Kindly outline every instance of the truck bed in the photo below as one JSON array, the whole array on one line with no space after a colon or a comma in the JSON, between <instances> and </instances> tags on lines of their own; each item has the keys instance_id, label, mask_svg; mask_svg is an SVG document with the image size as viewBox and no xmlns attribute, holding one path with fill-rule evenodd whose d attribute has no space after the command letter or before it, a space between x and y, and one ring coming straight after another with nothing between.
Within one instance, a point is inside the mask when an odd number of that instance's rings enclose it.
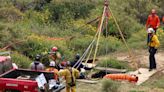
<instances>
[{"instance_id":1,"label":"truck bed","mask_svg":"<svg viewBox=\"0 0 164 92\"><path fill-rule=\"evenodd\" d=\"M35 80L36 77L42 73L44 74L47 81L51 79L53 79L54 74L53 73L38 71L34 71L22 69L14 69L16 70L11 70L1 75L0 76L2 78L9 78L16 79L21 76L21 77L25 77L30 76L29 80Z\"/></svg>"},{"instance_id":2,"label":"truck bed","mask_svg":"<svg viewBox=\"0 0 164 92\"><path fill-rule=\"evenodd\" d=\"M18 86L18 89L17 87L13 87L14 89L18 90L22 89L20 90L24 90L24 89L19 87L20 86L24 86L24 84L28 85L28 86L32 85L31 86L37 85L36 83L36 79L35 81L36 77L37 77L41 74L43 73L47 82L50 80L54 79L54 74L49 72L39 71L35 71L23 69L12 69L14 70L9 70L9 71L5 73L0 75L0 85L4 85L6 84L7 86L7 83L11 85L12 83L12 85L15 84L13 85L17 84ZM53 92L58 92L63 89L65 88L65 86L61 84L58 88L53 90ZM11 88L12 88L12 87L8 87ZM1 87L0 90L2 89ZM6 87L5 85L4 87Z\"/></svg>"}]
</instances>

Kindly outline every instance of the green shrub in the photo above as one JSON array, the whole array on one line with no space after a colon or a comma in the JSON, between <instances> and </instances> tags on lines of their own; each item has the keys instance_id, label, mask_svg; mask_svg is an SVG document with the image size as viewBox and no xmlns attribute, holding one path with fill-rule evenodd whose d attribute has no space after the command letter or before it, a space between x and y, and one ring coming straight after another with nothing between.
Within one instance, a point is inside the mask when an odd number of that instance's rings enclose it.
<instances>
[{"instance_id":1,"label":"green shrub","mask_svg":"<svg viewBox=\"0 0 164 92\"><path fill-rule=\"evenodd\" d=\"M144 92L146 91L142 91L133 90L129 91L130 92Z\"/></svg>"},{"instance_id":2,"label":"green shrub","mask_svg":"<svg viewBox=\"0 0 164 92\"><path fill-rule=\"evenodd\" d=\"M94 37L88 36L84 36L82 37L81 35L80 37L72 39L68 44L69 44L69 48L77 52L82 53L85 51L91 42L93 38Z\"/></svg>"},{"instance_id":3,"label":"green shrub","mask_svg":"<svg viewBox=\"0 0 164 92\"><path fill-rule=\"evenodd\" d=\"M112 58L111 58L104 60L100 62L99 62L98 66L105 67L114 68L121 69L125 69L129 68L128 64L126 62L117 60Z\"/></svg>"},{"instance_id":4,"label":"green shrub","mask_svg":"<svg viewBox=\"0 0 164 92\"><path fill-rule=\"evenodd\" d=\"M19 20L23 18L24 14L14 7L13 6L5 8L0 8L0 13L1 11L0 16L1 20L2 18L7 20L8 21L12 22L13 21Z\"/></svg>"},{"instance_id":5,"label":"green shrub","mask_svg":"<svg viewBox=\"0 0 164 92\"><path fill-rule=\"evenodd\" d=\"M71 58L75 52L69 48L68 48L65 40L49 40L48 37L35 35L36 34L32 34L32 35L27 37L26 41L25 41L20 45L19 45L14 48L21 53L22 53L27 56L31 58L34 58L36 54L41 54L46 56L46 57L43 57L46 58L47 58L47 56L47 55L51 48L55 46L58 47L59 51L63 56L64 54L65 59L71 59ZM46 59L44 59L46 60L48 59Z\"/></svg>"},{"instance_id":6,"label":"green shrub","mask_svg":"<svg viewBox=\"0 0 164 92\"><path fill-rule=\"evenodd\" d=\"M29 68L29 64L30 65L32 61L30 59L23 55L18 53L19 52L15 52L11 54L12 62L16 63L17 64L19 68L26 68L24 69Z\"/></svg>"},{"instance_id":7,"label":"green shrub","mask_svg":"<svg viewBox=\"0 0 164 92\"><path fill-rule=\"evenodd\" d=\"M38 12L40 11L29 10L25 12L25 16L26 20L31 20L31 21L40 25L43 25L51 23L50 22L50 20L49 20L51 16L51 14L49 10L47 9L43 10L45 11ZM35 25L36 25L36 24L35 23Z\"/></svg>"},{"instance_id":8,"label":"green shrub","mask_svg":"<svg viewBox=\"0 0 164 92\"><path fill-rule=\"evenodd\" d=\"M102 85L102 91L105 92L119 92L119 89L120 83L115 81L109 80L103 80Z\"/></svg>"},{"instance_id":9,"label":"green shrub","mask_svg":"<svg viewBox=\"0 0 164 92\"><path fill-rule=\"evenodd\" d=\"M23 4L27 4L32 2L36 0L15 0L15 1L20 3Z\"/></svg>"},{"instance_id":10,"label":"green shrub","mask_svg":"<svg viewBox=\"0 0 164 92\"><path fill-rule=\"evenodd\" d=\"M105 55L118 50L122 48L123 43L118 39L115 37L110 36L106 38L104 37L102 37L101 36L99 45L98 50L98 55Z\"/></svg>"},{"instance_id":11,"label":"green shrub","mask_svg":"<svg viewBox=\"0 0 164 92\"><path fill-rule=\"evenodd\" d=\"M128 39L128 43L131 48L136 49L137 49L141 48L139 49L143 48L147 48L147 35L146 30L140 30L140 31L133 33L130 39Z\"/></svg>"},{"instance_id":12,"label":"green shrub","mask_svg":"<svg viewBox=\"0 0 164 92\"><path fill-rule=\"evenodd\" d=\"M12 4L11 0L0 0L0 8L3 7L8 7L12 6Z\"/></svg>"},{"instance_id":13,"label":"green shrub","mask_svg":"<svg viewBox=\"0 0 164 92\"><path fill-rule=\"evenodd\" d=\"M25 55L32 57L33 57L37 54L46 53L44 52L49 52L51 47L56 46L57 46L59 49L61 45L62 46L60 43L60 41L55 41L57 42L51 41L49 41L48 38L44 37L45 36L40 36L33 34L32 35L27 37L26 41L20 46L16 47L16 49L23 53L25 53Z\"/></svg>"},{"instance_id":14,"label":"green shrub","mask_svg":"<svg viewBox=\"0 0 164 92\"><path fill-rule=\"evenodd\" d=\"M143 29L139 31L134 33L135 34L131 34L133 35L128 39L128 44L131 48L136 49L146 49L147 47L147 33L145 29ZM160 42L160 48L162 48L163 50L164 44L163 46L164 42L163 40L164 34L164 32L161 28L157 30L157 35Z\"/></svg>"},{"instance_id":15,"label":"green shrub","mask_svg":"<svg viewBox=\"0 0 164 92\"><path fill-rule=\"evenodd\" d=\"M50 5L47 6L51 9L53 17L52 15L52 17L54 21L58 21L64 19L68 18L66 19L74 18L72 19L84 18L89 16L90 10L91 10L95 7L94 2L94 1L83 0L79 1L75 0L66 0L68 1L62 0L53 0L51 4L50 2Z\"/></svg>"},{"instance_id":16,"label":"green shrub","mask_svg":"<svg viewBox=\"0 0 164 92\"><path fill-rule=\"evenodd\" d=\"M23 41L23 40L26 36L28 34L25 34L29 32L27 31L23 31L19 29L18 29L11 24L6 24L8 23L4 24L6 23L2 24L0 22L0 46L3 47L7 45L11 45L10 44L16 45L15 44L12 44L17 42Z\"/></svg>"},{"instance_id":17,"label":"green shrub","mask_svg":"<svg viewBox=\"0 0 164 92\"><path fill-rule=\"evenodd\" d=\"M111 36L107 38L101 37L100 40L99 44L98 49L97 55L99 56L100 55L105 55L109 53L113 52L119 49L120 49L121 45L122 47L122 42L117 39L118 38L112 37ZM83 37L81 36L72 40L71 41L69 44L70 48L74 49L76 52L83 53L91 43L93 39L93 37L91 36L87 36ZM94 47L93 52L91 56L93 56L93 54L95 50L96 44L96 40L93 45L94 45Z\"/></svg>"},{"instance_id":18,"label":"green shrub","mask_svg":"<svg viewBox=\"0 0 164 92\"><path fill-rule=\"evenodd\" d=\"M164 39L163 41L164 35L164 29L161 28L157 30L157 35L160 42L160 47L158 48L163 49L164 49Z\"/></svg>"}]
</instances>

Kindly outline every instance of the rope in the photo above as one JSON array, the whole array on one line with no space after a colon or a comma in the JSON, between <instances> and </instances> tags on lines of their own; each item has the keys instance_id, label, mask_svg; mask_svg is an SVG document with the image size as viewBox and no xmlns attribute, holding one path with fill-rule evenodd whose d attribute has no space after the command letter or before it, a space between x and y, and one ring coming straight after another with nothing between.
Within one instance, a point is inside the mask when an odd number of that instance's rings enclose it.
<instances>
[{"instance_id":1,"label":"rope","mask_svg":"<svg viewBox=\"0 0 164 92\"><path fill-rule=\"evenodd\" d=\"M130 56L132 56L131 50L130 49L127 44L122 32L118 23L114 15L113 16L113 12L112 12L110 7L109 6L110 13L111 11L111 16L112 16L115 22L119 32L123 41L125 45L128 50Z\"/></svg>"},{"instance_id":2,"label":"rope","mask_svg":"<svg viewBox=\"0 0 164 92\"><path fill-rule=\"evenodd\" d=\"M76 63L73 67L75 67L78 63L79 65L78 66L81 64L82 60L82 58L84 55L86 51L87 53L87 49L90 48L90 47L94 42L95 41L97 36L99 33L98 28L97 31L95 35L93 40L86 50L82 56ZM99 21L98 26L99 27L100 27L101 21ZM77 66L76 69L78 68ZM79 63L79 62L80 62L80 63Z\"/></svg>"},{"instance_id":3,"label":"rope","mask_svg":"<svg viewBox=\"0 0 164 92\"><path fill-rule=\"evenodd\" d=\"M86 56L89 51L90 47L87 52L80 61L80 62L77 67L78 68L79 68L82 62Z\"/></svg>"},{"instance_id":4,"label":"rope","mask_svg":"<svg viewBox=\"0 0 164 92\"><path fill-rule=\"evenodd\" d=\"M74 65L73 68L75 68L75 65L76 66L80 64L81 61L82 63L82 59L85 58L85 57L89 50L92 43L89 45L89 46L80 58ZM77 68L79 67L76 67L76 69Z\"/></svg>"},{"instance_id":5,"label":"rope","mask_svg":"<svg viewBox=\"0 0 164 92\"><path fill-rule=\"evenodd\" d=\"M129 52L130 57L132 57L132 60L134 57L131 50L128 46L126 41L121 30L119 25L114 15L113 14L113 13L110 7L108 7L109 11L110 11L111 15L113 18L117 27L123 41L127 49L128 49L128 54ZM138 64L135 62L135 65L138 70ZM133 62L134 62L134 61L133 61Z\"/></svg>"},{"instance_id":6,"label":"rope","mask_svg":"<svg viewBox=\"0 0 164 92\"><path fill-rule=\"evenodd\" d=\"M91 46L92 46L96 39L97 34L98 36L98 30L97 32L94 37L94 38L91 43L83 54L82 56L76 63L73 67L75 68L76 65L79 64L78 67L81 63L83 58L85 58L84 55L85 57ZM78 68L77 66L76 69Z\"/></svg>"},{"instance_id":7,"label":"rope","mask_svg":"<svg viewBox=\"0 0 164 92\"><path fill-rule=\"evenodd\" d=\"M97 53L99 43L101 32L102 26L104 21L105 15L105 13L107 6L105 6L103 12L100 24L100 28L99 26L98 31L99 32L97 41L96 46L95 52L92 64L94 64Z\"/></svg>"},{"instance_id":8,"label":"rope","mask_svg":"<svg viewBox=\"0 0 164 92\"><path fill-rule=\"evenodd\" d=\"M89 58L91 55L93 48L93 44L91 48L91 49L87 58L85 62L85 66L86 65L89 59ZM83 69L85 67L84 65Z\"/></svg>"},{"instance_id":9,"label":"rope","mask_svg":"<svg viewBox=\"0 0 164 92\"><path fill-rule=\"evenodd\" d=\"M106 30L105 34L106 38L106 43L107 41L107 37L108 33L107 35L108 29L108 17L106 15L105 19L106 17ZM107 42L106 44L106 49L105 47L106 51L106 56L108 51ZM105 66L106 70L107 70L107 60L105 58L106 62L106 68ZM107 56L104 57L107 58ZM105 70L106 73L107 75L107 71L106 72Z\"/></svg>"}]
</instances>

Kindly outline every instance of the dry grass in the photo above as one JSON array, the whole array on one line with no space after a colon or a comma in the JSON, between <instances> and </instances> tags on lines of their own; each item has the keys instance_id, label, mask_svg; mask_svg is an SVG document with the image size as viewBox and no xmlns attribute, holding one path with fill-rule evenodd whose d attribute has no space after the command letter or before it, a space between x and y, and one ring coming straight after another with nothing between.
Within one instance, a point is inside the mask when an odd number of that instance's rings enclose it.
<instances>
[{"instance_id":1,"label":"dry grass","mask_svg":"<svg viewBox=\"0 0 164 92\"><path fill-rule=\"evenodd\" d=\"M101 92L101 90L102 84L100 82L96 84L91 84L83 83L79 82L77 86L77 92Z\"/></svg>"},{"instance_id":2,"label":"dry grass","mask_svg":"<svg viewBox=\"0 0 164 92\"><path fill-rule=\"evenodd\" d=\"M145 84L138 86L134 85L136 84L126 82L122 82L119 88L119 91L117 92L164 92L164 89L154 86L152 86ZM102 81L101 81L96 84L90 84L79 82L77 84L77 91L75 92L103 92L102 89ZM65 92L65 88L64 90L61 92ZM150 79L149 81L151 81Z\"/></svg>"},{"instance_id":3,"label":"dry grass","mask_svg":"<svg viewBox=\"0 0 164 92\"><path fill-rule=\"evenodd\" d=\"M79 82L78 81L76 88L77 88L77 92L101 92L101 83L95 84L90 84ZM61 92L65 92L65 88L64 90Z\"/></svg>"}]
</instances>

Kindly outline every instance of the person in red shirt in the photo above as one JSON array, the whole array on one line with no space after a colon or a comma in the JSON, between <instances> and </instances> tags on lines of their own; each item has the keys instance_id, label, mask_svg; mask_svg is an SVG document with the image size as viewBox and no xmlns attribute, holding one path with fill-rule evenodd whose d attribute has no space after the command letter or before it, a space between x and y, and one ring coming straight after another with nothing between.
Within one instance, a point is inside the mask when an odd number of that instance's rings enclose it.
<instances>
[{"instance_id":1,"label":"person in red shirt","mask_svg":"<svg viewBox=\"0 0 164 92\"><path fill-rule=\"evenodd\" d=\"M153 28L156 32L157 29L160 25L160 20L157 14L156 15L156 10L154 9L152 9L151 13L148 17L146 24L146 29L151 28Z\"/></svg>"},{"instance_id":2,"label":"person in red shirt","mask_svg":"<svg viewBox=\"0 0 164 92\"><path fill-rule=\"evenodd\" d=\"M153 28L155 32L156 35L156 31L160 25L160 20L157 14L156 15L156 11L157 10L153 9L152 8L151 13L148 17L146 24L146 28L148 31L148 28ZM151 38L150 39L150 35L148 32L147 40L147 44L150 42Z\"/></svg>"}]
</instances>

